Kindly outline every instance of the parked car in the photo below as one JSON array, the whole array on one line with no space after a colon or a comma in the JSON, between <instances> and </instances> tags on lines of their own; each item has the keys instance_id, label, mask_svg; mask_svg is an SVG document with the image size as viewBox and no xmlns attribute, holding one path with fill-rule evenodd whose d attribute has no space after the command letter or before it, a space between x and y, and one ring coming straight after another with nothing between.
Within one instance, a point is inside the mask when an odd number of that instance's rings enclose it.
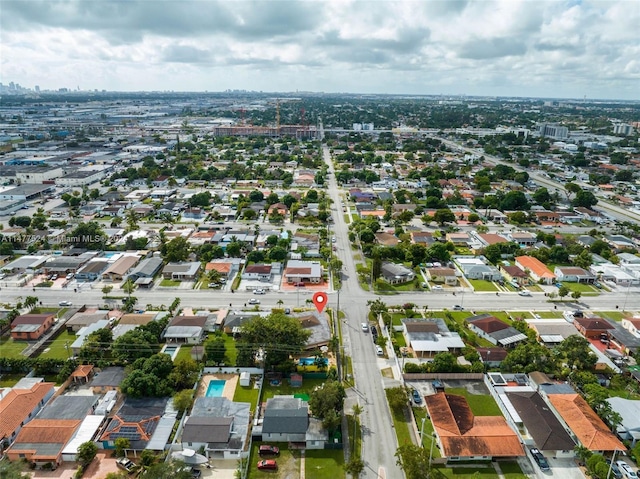
<instances>
[{"instance_id":1,"label":"parked car","mask_svg":"<svg viewBox=\"0 0 640 479\"><path fill-rule=\"evenodd\" d=\"M382 348L378 345L376 345L376 354L379 356L383 356L384 354L384 352Z\"/></svg>"},{"instance_id":2,"label":"parked car","mask_svg":"<svg viewBox=\"0 0 640 479\"><path fill-rule=\"evenodd\" d=\"M136 466L132 461L127 458L121 458L116 461L116 466L127 471L129 473L133 472Z\"/></svg>"},{"instance_id":3,"label":"parked car","mask_svg":"<svg viewBox=\"0 0 640 479\"><path fill-rule=\"evenodd\" d=\"M252 299L249 299L248 303L254 305L260 304L260 300L259 300L255 298L250 298Z\"/></svg>"},{"instance_id":4,"label":"parked car","mask_svg":"<svg viewBox=\"0 0 640 479\"><path fill-rule=\"evenodd\" d=\"M412 392L412 397L415 404L421 404L422 402L422 398L419 392L415 389L413 389Z\"/></svg>"},{"instance_id":5,"label":"parked car","mask_svg":"<svg viewBox=\"0 0 640 479\"><path fill-rule=\"evenodd\" d=\"M454 305L453 308L454 311L461 311L465 309L460 305Z\"/></svg>"},{"instance_id":6,"label":"parked car","mask_svg":"<svg viewBox=\"0 0 640 479\"><path fill-rule=\"evenodd\" d=\"M632 469L630 465L625 462L620 460L615 463L622 473L626 478L627 479L638 479L638 476L636 472Z\"/></svg>"},{"instance_id":7,"label":"parked car","mask_svg":"<svg viewBox=\"0 0 640 479\"><path fill-rule=\"evenodd\" d=\"M611 460L610 459L606 459L606 463L610 466L612 475L616 479L620 479L624 478L622 473L616 464L611 464Z\"/></svg>"},{"instance_id":8,"label":"parked car","mask_svg":"<svg viewBox=\"0 0 640 479\"><path fill-rule=\"evenodd\" d=\"M60 301L59 304L59 306L67 307L72 306L72 302L68 301Z\"/></svg>"},{"instance_id":9,"label":"parked car","mask_svg":"<svg viewBox=\"0 0 640 479\"><path fill-rule=\"evenodd\" d=\"M289 314L291 313L291 309L289 308L285 308L284 311L285 314Z\"/></svg>"},{"instance_id":10,"label":"parked car","mask_svg":"<svg viewBox=\"0 0 640 479\"><path fill-rule=\"evenodd\" d=\"M266 294L266 291L263 289L256 289L252 292L257 295L262 295Z\"/></svg>"},{"instance_id":11,"label":"parked car","mask_svg":"<svg viewBox=\"0 0 640 479\"><path fill-rule=\"evenodd\" d=\"M361 322L361 328L363 332L367 332L369 331L369 327L368 323L363 322L362 324Z\"/></svg>"},{"instance_id":12,"label":"parked car","mask_svg":"<svg viewBox=\"0 0 640 479\"><path fill-rule=\"evenodd\" d=\"M370 328L371 332L374 337L377 337L378 333L377 329L375 325L372 325Z\"/></svg>"},{"instance_id":13,"label":"parked car","mask_svg":"<svg viewBox=\"0 0 640 479\"><path fill-rule=\"evenodd\" d=\"M258 462L257 467L260 470L276 470L278 469L277 462L274 460L269 459L271 460L263 460Z\"/></svg>"},{"instance_id":14,"label":"parked car","mask_svg":"<svg viewBox=\"0 0 640 479\"><path fill-rule=\"evenodd\" d=\"M212 283L208 283L208 288L215 288L219 286L219 284L214 282Z\"/></svg>"},{"instance_id":15,"label":"parked car","mask_svg":"<svg viewBox=\"0 0 640 479\"><path fill-rule=\"evenodd\" d=\"M437 291L443 290L443 286L439 285L434 285L432 288L432 290L439 290Z\"/></svg>"},{"instance_id":16,"label":"parked car","mask_svg":"<svg viewBox=\"0 0 640 479\"><path fill-rule=\"evenodd\" d=\"M520 296L524 296L528 297L532 296L530 292L526 290L523 290L518 292L518 293Z\"/></svg>"},{"instance_id":17,"label":"parked car","mask_svg":"<svg viewBox=\"0 0 640 479\"><path fill-rule=\"evenodd\" d=\"M280 452L278 447L277 446L269 445L260 445L259 448L259 455L262 456L275 455L279 455Z\"/></svg>"},{"instance_id":18,"label":"parked car","mask_svg":"<svg viewBox=\"0 0 640 479\"><path fill-rule=\"evenodd\" d=\"M538 465L542 472L543 471L549 471L550 469L548 462L542 453L536 448L530 448L530 452L535 461Z\"/></svg>"}]
</instances>

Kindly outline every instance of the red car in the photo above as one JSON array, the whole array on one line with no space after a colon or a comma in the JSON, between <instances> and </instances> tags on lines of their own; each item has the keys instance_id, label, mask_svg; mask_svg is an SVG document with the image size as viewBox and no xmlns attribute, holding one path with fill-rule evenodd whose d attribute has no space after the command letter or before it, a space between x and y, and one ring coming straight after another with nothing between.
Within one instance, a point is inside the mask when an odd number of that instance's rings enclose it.
<instances>
[{"instance_id":1,"label":"red car","mask_svg":"<svg viewBox=\"0 0 640 479\"><path fill-rule=\"evenodd\" d=\"M267 445L260 445L259 448L259 455L262 456L275 455L279 455L279 449L277 446Z\"/></svg>"},{"instance_id":2,"label":"red car","mask_svg":"<svg viewBox=\"0 0 640 479\"><path fill-rule=\"evenodd\" d=\"M260 470L277 470L278 466L277 467L277 462L274 460L263 460L258 462L257 467Z\"/></svg>"}]
</instances>

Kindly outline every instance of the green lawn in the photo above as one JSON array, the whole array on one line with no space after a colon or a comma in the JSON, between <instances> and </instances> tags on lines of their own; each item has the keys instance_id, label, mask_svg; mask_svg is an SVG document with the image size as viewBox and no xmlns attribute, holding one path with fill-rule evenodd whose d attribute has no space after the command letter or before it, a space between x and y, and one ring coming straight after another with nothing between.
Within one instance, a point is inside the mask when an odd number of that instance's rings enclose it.
<instances>
[{"instance_id":1,"label":"green lawn","mask_svg":"<svg viewBox=\"0 0 640 479\"><path fill-rule=\"evenodd\" d=\"M252 403L251 411L255 411L256 409L259 397L259 389L254 388L253 385L246 387L241 386L238 384L235 389L233 401L236 402Z\"/></svg>"},{"instance_id":2,"label":"green lawn","mask_svg":"<svg viewBox=\"0 0 640 479\"><path fill-rule=\"evenodd\" d=\"M476 315L483 314L488 314L493 316L509 324L512 322L510 318L508 313L504 311L476 311Z\"/></svg>"},{"instance_id":3,"label":"green lawn","mask_svg":"<svg viewBox=\"0 0 640 479\"><path fill-rule=\"evenodd\" d=\"M412 444L411 436L409 431L408 414L396 414L392 409L391 413L394 427L399 445L408 444Z\"/></svg>"},{"instance_id":4,"label":"green lawn","mask_svg":"<svg viewBox=\"0 0 640 479\"><path fill-rule=\"evenodd\" d=\"M181 345L177 355L176 356L175 361L182 359L191 359L191 351L193 347L193 345Z\"/></svg>"},{"instance_id":5,"label":"green lawn","mask_svg":"<svg viewBox=\"0 0 640 479\"><path fill-rule=\"evenodd\" d=\"M361 457L362 441L362 432L360 424L360 420L353 415L346 415L348 431L349 443L349 450L351 454L351 457Z\"/></svg>"},{"instance_id":6,"label":"green lawn","mask_svg":"<svg viewBox=\"0 0 640 479\"><path fill-rule=\"evenodd\" d=\"M398 347L406 347L406 341L404 335L400 332L394 332L393 335L393 340L394 338Z\"/></svg>"},{"instance_id":7,"label":"green lawn","mask_svg":"<svg viewBox=\"0 0 640 479\"><path fill-rule=\"evenodd\" d=\"M430 420L426 418L426 409L420 407L414 407L413 411L418 431L422 431L423 433L422 443L423 447L431 452L431 446L432 440L435 444L433 446L433 458L437 458L441 457L440 450L436 445L437 441L433 436L434 429ZM424 428L422 428L422 419L425 419Z\"/></svg>"},{"instance_id":8,"label":"green lawn","mask_svg":"<svg viewBox=\"0 0 640 479\"><path fill-rule=\"evenodd\" d=\"M625 318L629 316L629 314L624 312L618 311L607 311L605 312L601 312L600 314L604 317L605 317L614 321L618 321L618 322Z\"/></svg>"},{"instance_id":9,"label":"green lawn","mask_svg":"<svg viewBox=\"0 0 640 479\"><path fill-rule=\"evenodd\" d=\"M468 279L468 281L474 289L476 291L486 292L499 291L498 287L492 282L483 280L478 280Z\"/></svg>"},{"instance_id":10,"label":"green lawn","mask_svg":"<svg viewBox=\"0 0 640 479\"><path fill-rule=\"evenodd\" d=\"M500 462L500 467L504 475L505 479L523 479L527 477L522 471L519 465L515 462Z\"/></svg>"},{"instance_id":11,"label":"green lawn","mask_svg":"<svg viewBox=\"0 0 640 479\"><path fill-rule=\"evenodd\" d=\"M304 394L302 393L310 394L316 386L321 386L327 379L304 379L302 387L298 388L290 387L289 380L284 378L279 386L273 386L267 381L264 385L262 402L276 395L287 395Z\"/></svg>"},{"instance_id":12,"label":"green lawn","mask_svg":"<svg viewBox=\"0 0 640 479\"><path fill-rule=\"evenodd\" d=\"M434 466L433 471L433 479L440 479L448 478L457 479L491 479L498 478L498 475L493 467L480 467L482 466L474 467L442 467Z\"/></svg>"},{"instance_id":13,"label":"green lawn","mask_svg":"<svg viewBox=\"0 0 640 479\"><path fill-rule=\"evenodd\" d=\"M18 381L24 377L24 374L12 374L4 373L0 375L0 388L10 388L14 386Z\"/></svg>"},{"instance_id":14,"label":"green lawn","mask_svg":"<svg viewBox=\"0 0 640 479\"><path fill-rule=\"evenodd\" d=\"M535 313L539 315L542 318L564 319L563 315L563 311L554 310L552 311L536 311Z\"/></svg>"},{"instance_id":15,"label":"green lawn","mask_svg":"<svg viewBox=\"0 0 640 479\"><path fill-rule=\"evenodd\" d=\"M176 287L180 286L181 283L182 282L177 280L163 279L160 284L160 286L165 287Z\"/></svg>"},{"instance_id":16,"label":"green lawn","mask_svg":"<svg viewBox=\"0 0 640 479\"><path fill-rule=\"evenodd\" d=\"M333 450L307 450L305 454L305 476L309 478L320 479L335 479L345 477L344 468L344 453L340 448Z\"/></svg>"},{"instance_id":17,"label":"green lawn","mask_svg":"<svg viewBox=\"0 0 640 479\"><path fill-rule=\"evenodd\" d=\"M593 286L588 284L563 282L562 284L567 287L571 291L578 291L582 293L589 293L600 294L600 290L599 290Z\"/></svg>"},{"instance_id":18,"label":"green lawn","mask_svg":"<svg viewBox=\"0 0 640 479\"><path fill-rule=\"evenodd\" d=\"M446 391L449 394L453 394L465 396L474 415L481 416L501 416L502 414L498 406L493 398L489 394L483 395L470 394L465 388L447 388Z\"/></svg>"},{"instance_id":19,"label":"green lawn","mask_svg":"<svg viewBox=\"0 0 640 479\"><path fill-rule=\"evenodd\" d=\"M21 353L28 345L28 343L24 341L17 341L10 337L6 338L0 338L0 356L10 358L17 358L24 357Z\"/></svg>"},{"instance_id":20,"label":"green lawn","mask_svg":"<svg viewBox=\"0 0 640 479\"><path fill-rule=\"evenodd\" d=\"M62 330L58 335L40 355L41 358L62 359L68 359L74 352L69 348L77 338L76 333L70 333L66 330Z\"/></svg>"},{"instance_id":21,"label":"green lawn","mask_svg":"<svg viewBox=\"0 0 640 479\"><path fill-rule=\"evenodd\" d=\"M533 319L534 318L533 314L529 311L518 311L516 312L512 312L511 315L514 318Z\"/></svg>"},{"instance_id":22,"label":"green lawn","mask_svg":"<svg viewBox=\"0 0 640 479\"><path fill-rule=\"evenodd\" d=\"M226 334L222 334L225 341L226 352L225 355L225 362L230 365L236 365L237 352L236 345L235 341L232 335Z\"/></svg>"},{"instance_id":23,"label":"green lawn","mask_svg":"<svg viewBox=\"0 0 640 479\"><path fill-rule=\"evenodd\" d=\"M276 443L280 450L280 454L276 459L279 467L278 471L259 471L256 466L257 463L260 459L258 452L260 442L254 441L251 450L247 477L252 479L271 478L278 478L299 477L300 465L300 451L292 451L287 448L287 443Z\"/></svg>"}]
</instances>

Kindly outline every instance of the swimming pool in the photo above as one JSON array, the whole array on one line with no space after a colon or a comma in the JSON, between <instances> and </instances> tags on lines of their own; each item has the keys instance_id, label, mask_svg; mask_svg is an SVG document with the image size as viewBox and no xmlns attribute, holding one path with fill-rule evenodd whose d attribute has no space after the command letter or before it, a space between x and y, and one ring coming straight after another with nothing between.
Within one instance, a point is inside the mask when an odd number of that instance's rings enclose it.
<instances>
[{"instance_id":1,"label":"swimming pool","mask_svg":"<svg viewBox=\"0 0 640 479\"><path fill-rule=\"evenodd\" d=\"M305 358L300 358L299 361L299 365L304 366L308 366L315 365L316 361L316 357L307 357ZM324 366L328 365L328 361L326 357L321 359L321 364L325 365Z\"/></svg>"},{"instance_id":2,"label":"swimming pool","mask_svg":"<svg viewBox=\"0 0 640 479\"><path fill-rule=\"evenodd\" d=\"M205 396L208 397L220 397L223 395L223 391L225 386L226 380L210 380Z\"/></svg>"},{"instance_id":3,"label":"swimming pool","mask_svg":"<svg viewBox=\"0 0 640 479\"><path fill-rule=\"evenodd\" d=\"M178 346L171 345L167 345L165 346L164 346L161 352L168 354L171 358L173 360L174 360L180 348L179 344Z\"/></svg>"}]
</instances>

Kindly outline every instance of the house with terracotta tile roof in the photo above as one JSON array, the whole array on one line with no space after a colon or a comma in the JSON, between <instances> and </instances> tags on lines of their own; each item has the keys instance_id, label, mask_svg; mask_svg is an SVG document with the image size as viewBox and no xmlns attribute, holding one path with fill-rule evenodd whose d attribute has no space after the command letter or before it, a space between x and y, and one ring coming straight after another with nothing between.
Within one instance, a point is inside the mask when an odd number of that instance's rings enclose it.
<instances>
[{"instance_id":1,"label":"house with terracotta tile roof","mask_svg":"<svg viewBox=\"0 0 640 479\"><path fill-rule=\"evenodd\" d=\"M55 314L49 313L44 313L40 314L26 314L17 316L11 323L11 335L14 340L37 340L52 327L55 321Z\"/></svg>"},{"instance_id":2,"label":"house with terracotta tile roof","mask_svg":"<svg viewBox=\"0 0 640 479\"><path fill-rule=\"evenodd\" d=\"M615 437L615 436L581 396L577 394L547 394L548 401L555 411L557 416L566 424L570 433L578 443L595 453L601 453L628 450L623 443Z\"/></svg>"},{"instance_id":3,"label":"house with terracotta tile roof","mask_svg":"<svg viewBox=\"0 0 640 479\"><path fill-rule=\"evenodd\" d=\"M515 258L515 264L524 271L528 271L532 279L536 281L540 281L545 284L553 284L556 279L556 275L546 267L547 266L536 258L528 256L519 256Z\"/></svg>"},{"instance_id":4,"label":"house with terracotta tile roof","mask_svg":"<svg viewBox=\"0 0 640 479\"><path fill-rule=\"evenodd\" d=\"M10 389L1 396L0 403L0 451L6 446L13 442L23 426L33 419L54 394L54 383L44 382L35 383L30 389L20 389L16 388Z\"/></svg>"},{"instance_id":5,"label":"house with terracotta tile roof","mask_svg":"<svg viewBox=\"0 0 640 479\"><path fill-rule=\"evenodd\" d=\"M12 461L26 460L38 466L42 466L49 463L58 465L62 463L62 450L71 439L82 421L78 419L35 419L24 426L13 444L6 452L7 457Z\"/></svg>"},{"instance_id":6,"label":"house with terracotta tile roof","mask_svg":"<svg viewBox=\"0 0 640 479\"><path fill-rule=\"evenodd\" d=\"M437 438L442 456L446 458L448 462L463 460L490 460L494 458L513 458L525 455L519 438L502 416L475 416L471 410L465 397L441 392L425 397L426 404Z\"/></svg>"}]
</instances>

